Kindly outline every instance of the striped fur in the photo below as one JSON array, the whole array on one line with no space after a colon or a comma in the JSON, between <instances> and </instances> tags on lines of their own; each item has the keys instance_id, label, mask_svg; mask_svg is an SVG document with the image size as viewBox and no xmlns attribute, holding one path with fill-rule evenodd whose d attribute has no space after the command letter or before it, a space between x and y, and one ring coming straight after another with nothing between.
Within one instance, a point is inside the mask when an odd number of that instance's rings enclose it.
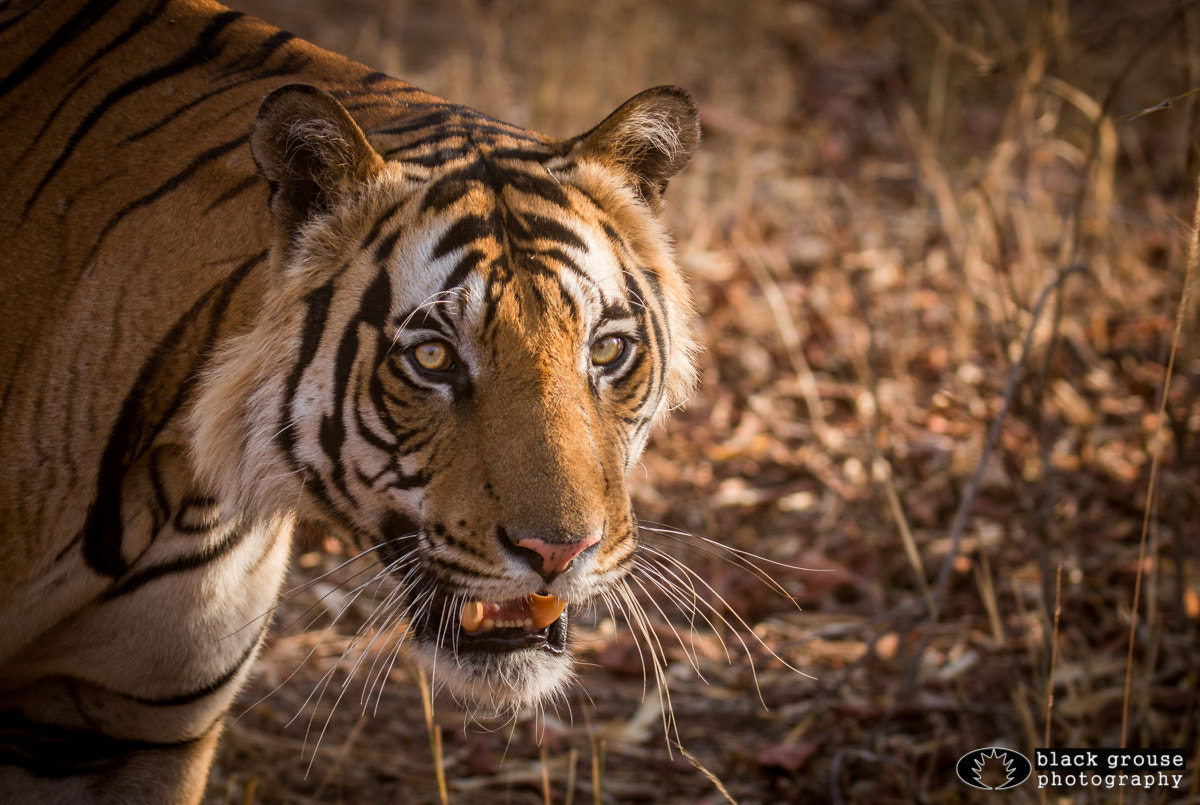
<instances>
[{"instance_id":1,"label":"striped fur","mask_svg":"<svg viewBox=\"0 0 1200 805\"><path fill-rule=\"evenodd\" d=\"M630 569L637 531L623 480L658 417L692 385L688 295L657 217L665 182L687 162L699 136L694 107L683 91L664 87L638 95L586 135L561 141L494 120L372 71L207 0L0 2L0 505L0 801L193 803L199 799L224 716L255 657L281 583L295 524L315 523L379 558L394 587L379 628L401 628L414 655L451 693L499 709L536 703L554 695L570 676L569 650L463 650L456 612L468 601L506 602L546 592L574 607L604 593ZM583 550L564 571L550 573L537 550Z\"/></svg>"}]
</instances>

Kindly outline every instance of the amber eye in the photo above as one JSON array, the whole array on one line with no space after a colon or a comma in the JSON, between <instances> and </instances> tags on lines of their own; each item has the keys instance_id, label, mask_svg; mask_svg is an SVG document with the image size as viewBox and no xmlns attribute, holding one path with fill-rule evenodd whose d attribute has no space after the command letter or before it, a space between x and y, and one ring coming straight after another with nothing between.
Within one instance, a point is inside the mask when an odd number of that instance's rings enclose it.
<instances>
[{"instance_id":1,"label":"amber eye","mask_svg":"<svg viewBox=\"0 0 1200 805\"><path fill-rule=\"evenodd\" d=\"M430 341L419 344L412 349L413 358L420 367L426 370L434 372L446 372L454 366L453 353L445 343L438 341Z\"/></svg>"},{"instance_id":2,"label":"amber eye","mask_svg":"<svg viewBox=\"0 0 1200 805\"><path fill-rule=\"evenodd\" d=\"M591 360L594 365L602 367L612 365L624 354L626 344L625 339L619 336L609 336L596 341L591 347Z\"/></svg>"}]
</instances>

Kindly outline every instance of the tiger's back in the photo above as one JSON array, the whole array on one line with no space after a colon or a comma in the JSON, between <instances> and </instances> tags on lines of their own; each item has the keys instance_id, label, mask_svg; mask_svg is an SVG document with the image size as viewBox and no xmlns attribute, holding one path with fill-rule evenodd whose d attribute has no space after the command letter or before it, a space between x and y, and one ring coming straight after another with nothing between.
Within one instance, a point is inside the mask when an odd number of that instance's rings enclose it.
<instances>
[{"instance_id":1,"label":"tiger's back","mask_svg":"<svg viewBox=\"0 0 1200 805\"><path fill-rule=\"evenodd\" d=\"M31 437L35 443L0 466L0 513L5 523L19 523L30 541L5 557L21 575L62 550L86 523L85 503L95 494L104 446L98 437L111 431L144 369L174 376L143 380L141 390L177 386L194 366L146 366L169 337L211 339L202 319L228 316L261 279L269 237L266 216L246 216L246 209L267 209L268 187L259 179L247 145L257 108L270 89L295 79L300 64L308 80L360 96L363 116L395 114L409 101L428 105L436 99L242 15L202 2L172 3L164 11L135 3L67 2L9 10L11 27L0 48L0 112L8 122L0 148L2 162L0 224L7 245L0 253L0 376L5 378L0 440L9 445ZM134 428L166 413L173 400L145 401ZM175 270L197 254L205 255L203 270ZM110 66L111 51L141 60ZM76 400L71 407L47 404L52 397Z\"/></svg>"},{"instance_id":2,"label":"tiger's back","mask_svg":"<svg viewBox=\"0 0 1200 805\"><path fill-rule=\"evenodd\" d=\"M638 458L650 426L690 383L688 300L656 216L664 182L685 164L698 137L694 108L682 92L663 88L637 96L586 136L558 140L492 120L308 44L264 23L203 0L59 1L0 9L0 300L0 524L0 794L50 802L186 802L198 800L223 717L255 657L282 579L295 522L315 522L381 560L398 590L388 622L402 625L416 659L434 665L451 691L498 708L530 704L556 694L569 677L568 613L591 598L612 596L632 563L637 536L622 475Z\"/></svg>"}]
</instances>

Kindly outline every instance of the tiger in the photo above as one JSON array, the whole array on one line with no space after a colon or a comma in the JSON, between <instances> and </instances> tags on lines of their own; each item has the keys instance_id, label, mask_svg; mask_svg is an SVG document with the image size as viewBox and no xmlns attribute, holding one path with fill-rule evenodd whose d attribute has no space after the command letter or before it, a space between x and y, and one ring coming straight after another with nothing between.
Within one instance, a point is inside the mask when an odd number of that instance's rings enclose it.
<instances>
[{"instance_id":1,"label":"tiger","mask_svg":"<svg viewBox=\"0 0 1200 805\"><path fill-rule=\"evenodd\" d=\"M550 703L573 682L571 617L597 601L617 602L640 545L626 480L653 428L696 384L693 302L663 218L664 191L699 146L696 102L682 89L665 85L637 94L582 135L561 139L509 124L418 89L210 0L9 0L0 4L0 563L0 801L30 803L194 803L200 801L226 717L259 652L283 585L297 528L332 534L389 580L385 626L401 629L405 654L453 697L499 712Z\"/></svg>"}]
</instances>

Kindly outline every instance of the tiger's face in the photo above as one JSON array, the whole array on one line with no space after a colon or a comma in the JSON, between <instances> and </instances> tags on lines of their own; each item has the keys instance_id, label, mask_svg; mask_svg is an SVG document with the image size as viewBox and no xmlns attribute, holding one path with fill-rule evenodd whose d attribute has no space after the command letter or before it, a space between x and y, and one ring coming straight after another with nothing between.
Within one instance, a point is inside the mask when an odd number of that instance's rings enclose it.
<instances>
[{"instance_id":1,"label":"tiger's face","mask_svg":"<svg viewBox=\"0 0 1200 805\"><path fill-rule=\"evenodd\" d=\"M406 643L437 684L492 710L530 705L554 695L571 676L567 621L583 604L599 599L621 609L622 580L635 558L637 527L624 480L658 418L692 383L689 298L655 215L664 181L686 162L697 140L695 110L677 91L652 91L632 100L588 135L563 143L500 125L485 133L451 114L444 139L407 149L401 140L385 161L333 98L308 87L279 89L265 102L251 143L255 158L271 185L279 285L270 293L259 321L215 360L194 419L196 464L246 518L292 506L305 519L326 523L363 551L375 554L395 583L379 628L404 630Z\"/></svg>"}]
</instances>

